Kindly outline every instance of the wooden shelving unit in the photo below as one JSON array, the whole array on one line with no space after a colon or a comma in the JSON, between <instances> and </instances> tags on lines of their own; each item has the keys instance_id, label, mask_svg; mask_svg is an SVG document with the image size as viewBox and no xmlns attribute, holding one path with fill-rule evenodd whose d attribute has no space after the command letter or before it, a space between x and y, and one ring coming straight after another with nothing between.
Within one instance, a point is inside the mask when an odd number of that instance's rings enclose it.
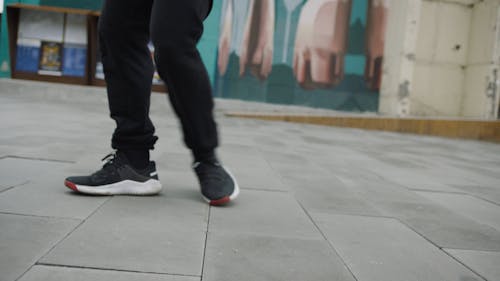
<instances>
[{"instance_id":1,"label":"wooden shelving unit","mask_svg":"<svg viewBox=\"0 0 500 281\"><path fill-rule=\"evenodd\" d=\"M12 78L64 83L86 85L105 86L105 82L101 71L96 77L99 64L98 55L98 33L97 29L100 12L82 9L62 8L58 7L18 4L8 5L6 10L9 35L10 61L11 61ZM20 35L21 18L22 12L34 13L39 12L59 18L63 17L62 26L59 27L63 33L62 37L54 42L50 42L56 47L61 47L58 58L61 69L54 71L46 71L41 68L45 67L43 58L44 52L43 45L46 41L41 34L40 38L36 38L37 34L30 34L28 38L21 38ZM85 38L80 43L81 48L85 47L85 62L80 61L80 72L76 75L68 74L62 69L66 63L64 55L66 45L72 45L67 42L65 37L68 24L67 18L74 17L78 15L80 19L84 17L84 26L80 26L80 29L85 29ZM26 67L18 63L18 58L24 59L21 52L18 57L19 43L26 42L40 42L40 54L36 62L31 58L29 71L26 71ZM166 92L166 87L163 85L153 85L153 91L160 92ZM82 70L82 63L84 66Z\"/></svg>"}]
</instances>

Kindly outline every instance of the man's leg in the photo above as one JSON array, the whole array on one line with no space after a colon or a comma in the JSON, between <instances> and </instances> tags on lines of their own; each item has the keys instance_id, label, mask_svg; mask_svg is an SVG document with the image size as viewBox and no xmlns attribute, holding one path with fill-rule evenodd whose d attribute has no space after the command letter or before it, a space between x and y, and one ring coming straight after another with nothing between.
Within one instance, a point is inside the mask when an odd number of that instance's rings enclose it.
<instances>
[{"instance_id":1,"label":"man's leg","mask_svg":"<svg viewBox=\"0 0 500 281\"><path fill-rule=\"evenodd\" d=\"M149 150L153 148L157 138L154 134L154 127L149 117L150 100L152 79L154 70L150 52L147 46L149 39L150 18L152 5L152 0L106 0L99 23L99 39L106 82L111 117L115 120L117 125L112 138L112 147L126 154L137 168L144 168L149 162Z\"/></svg>"},{"instance_id":2,"label":"man's leg","mask_svg":"<svg viewBox=\"0 0 500 281\"><path fill-rule=\"evenodd\" d=\"M208 74L196 46L203 32L203 21L211 8L211 0L185 0L181 1L154 1L151 22L151 36L155 49L155 59L159 74L166 83L169 91L169 97L172 105L181 122L183 131L185 144L192 150L195 161L195 170L200 181L203 197L212 204L217 205L229 202L238 195L239 190L235 180L218 162L215 155L215 149L218 144L218 136L213 114L213 99Z\"/></svg>"},{"instance_id":3,"label":"man's leg","mask_svg":"<svg viewBox=\"0 0 500 281\"><path fill-rule=\"evenodd\" d=\"M104 6L99 23L99 37L109 102L110 114L117 124L112 140L112 147L118 150L116 154L106 156L104 167L91 175L70 177L65 180L65 185L73 190L84 193L103 195L125 194L140 195L156 194L162 189L157 177L155 163L149 161L149 150L152 149L157 139L154 135L154 128L149 116L150 97L153 72L153 64L147 45L149 38L149 26L152 4L152 0L105 0Z\"/></svg>"},{"instance_id":4,"label":"man's leg","mask_svg":"<svg viewBox=\"0 0 500 281\"><path fill-rule=\"evenodd\" d=\"M169 92L169 97L172 105L181 122L185 143L193 152L196 161L214 157L213 152L218 144L216 125L213 116L213 101L208 74L197 49L196 45L203 32L203 21L209 9L210 0L185 0L181 1L154 1L151 22L151 36L155 49L155 58L160 76L166 82Z\"/></svg>"}]
</instances>

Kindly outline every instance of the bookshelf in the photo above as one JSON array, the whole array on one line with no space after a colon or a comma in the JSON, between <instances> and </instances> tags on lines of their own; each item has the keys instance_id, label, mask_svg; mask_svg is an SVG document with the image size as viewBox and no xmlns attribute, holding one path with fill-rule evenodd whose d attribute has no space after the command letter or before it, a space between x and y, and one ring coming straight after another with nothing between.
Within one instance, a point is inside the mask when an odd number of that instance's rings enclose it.
<instances>
[{"instance_id":1,"label":"bookshelf","mask_svg":"<svg viewBox=\"0 0 500 281\"><path fill-rule=\"evenodd\" d=\"M104 76L98 50L98 35L97 28L100 12L82 9L65 8L57 7L28 5L19 3L6 6L9 37L9 48L12 74L12 78L85 85L105 86ZM153 79L153 91L160 92L166 92L166 88L162 82Z\"/></svg>"}]
</instances>

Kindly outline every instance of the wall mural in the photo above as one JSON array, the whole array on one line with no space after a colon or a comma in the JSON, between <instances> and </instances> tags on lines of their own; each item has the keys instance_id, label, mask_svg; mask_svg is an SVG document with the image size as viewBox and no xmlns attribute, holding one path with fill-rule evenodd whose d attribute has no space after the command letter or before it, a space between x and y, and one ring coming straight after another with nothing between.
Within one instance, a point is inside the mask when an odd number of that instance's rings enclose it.
<instances>
[{"instance_id":1,"label":"wall mural","mask_svg":"<svg viewBox=\"0 0 500 281\"><path fill-rule=\"evenodd\" d=\"M381 80L384 40L389 0L223 0L215 85L215 96L274 103L291 104L351 111L377 111Z\"/></svg>"}]
</instances>

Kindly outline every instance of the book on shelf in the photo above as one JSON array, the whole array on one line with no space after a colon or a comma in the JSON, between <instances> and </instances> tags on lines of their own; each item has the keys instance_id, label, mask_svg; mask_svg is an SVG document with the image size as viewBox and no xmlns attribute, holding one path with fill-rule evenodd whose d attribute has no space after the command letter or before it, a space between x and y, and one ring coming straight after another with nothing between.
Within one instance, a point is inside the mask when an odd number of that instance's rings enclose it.
<instances>
[{"instance_id":1,"label":"book on shelf","mask_svg":"<svg viewBox=\"0 0 500 281\"><path fill-rule=\"evenodd\" d=\"M24 72L37 73L39 64L40 52L41 40L33 39L22 38L18 38L17 43L16 55L15 70L17 71Z\"/></svg>"},{"instance_id":2,"label":"book on shelf","mask_svg":"<svg viewBox=\"0 0 500 281\"><path fill-rule=\"evenodd\" d=\"M62 76L62 70L63 44L59 42L43 41L42 40L41 47L40 60L38 74L58 76Z\"/></svg>"},{"instance_id":3,"label":"book on shelf","mask_svg":"<svg viewBox=\"0 0 500 281\"><path fill-rule=\"evenodd\" d=\"M67 76L80 77L84 77L86 72L87 49L86 45L76 44L64 44L63 58L62 75Z\"/></svg>"}]
</instances>

